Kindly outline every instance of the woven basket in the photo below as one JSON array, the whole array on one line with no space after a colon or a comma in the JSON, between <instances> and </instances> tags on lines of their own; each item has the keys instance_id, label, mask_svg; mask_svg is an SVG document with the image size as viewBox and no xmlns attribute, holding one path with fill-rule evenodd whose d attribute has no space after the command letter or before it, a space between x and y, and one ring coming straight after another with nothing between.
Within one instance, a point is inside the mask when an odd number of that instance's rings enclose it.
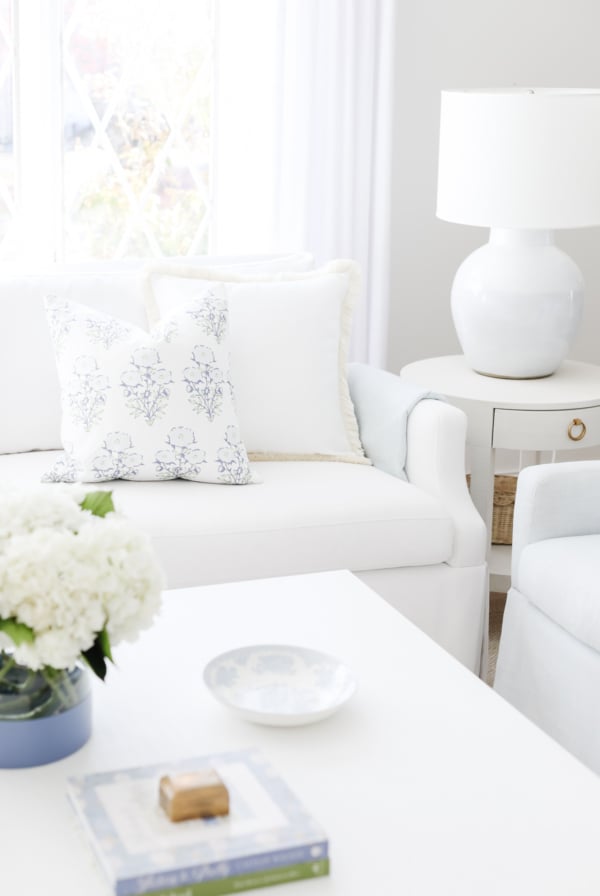
<instances>
[{"instance_id":1,"label":"woven basket","mask_svg":"<svg viewBox=\"0 0 600 896\"><path fill-rule=\"evenodd\" d=\"M512 532L514 508L517 480L517 475L496 474L494 478L493 512L492 523L492 544L507 545L512 545ZM469 474L467 480L470 485Z\"/></svg>"}]
</instances>

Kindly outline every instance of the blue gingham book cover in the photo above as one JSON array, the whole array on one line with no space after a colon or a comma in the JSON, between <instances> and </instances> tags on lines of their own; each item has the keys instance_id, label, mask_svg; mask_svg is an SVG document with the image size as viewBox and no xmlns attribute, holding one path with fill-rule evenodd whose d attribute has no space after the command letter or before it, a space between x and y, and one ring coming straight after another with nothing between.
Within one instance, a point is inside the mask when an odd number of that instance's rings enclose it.
<instances>
[{"instance_id":1,"label":"blue gingham book cover","mask_svg":"<svg viewBox=\"0 0 600 896\"><path fill-rule=\"evenodd\" d=\"M156 765L96 773L68 780L68 794L86 829L96 853L118 896L133 896L161 889L172 888L305 862L318 862L328 857L327 836L283 780L256 749L215 754ZM159 804L159 781L163 775L214 768L227 787L230 795L230 812L228 816L172 823Z\"/></svg>"}]
</instances>

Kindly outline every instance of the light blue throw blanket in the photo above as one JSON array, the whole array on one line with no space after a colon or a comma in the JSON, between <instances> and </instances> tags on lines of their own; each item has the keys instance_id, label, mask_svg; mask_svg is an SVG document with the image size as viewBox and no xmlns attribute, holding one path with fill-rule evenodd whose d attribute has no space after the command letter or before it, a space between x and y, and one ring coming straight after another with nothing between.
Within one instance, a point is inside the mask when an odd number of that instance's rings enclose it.
<instances>
[{"instance_id":1,"label":"light blue throw blanket","mask_svg":"<svg viewBox=\"0 0 600 896\"><path fill-rule=\"evenodd\" d=\"M367 364L351 363L347 370L349 387L359 426L361 441L367 455L376 467L406 481L407 430L409 415L418 402L424 399L444 400L443 396L406 381L391 373Z\"/></svg>"}]
</instances>

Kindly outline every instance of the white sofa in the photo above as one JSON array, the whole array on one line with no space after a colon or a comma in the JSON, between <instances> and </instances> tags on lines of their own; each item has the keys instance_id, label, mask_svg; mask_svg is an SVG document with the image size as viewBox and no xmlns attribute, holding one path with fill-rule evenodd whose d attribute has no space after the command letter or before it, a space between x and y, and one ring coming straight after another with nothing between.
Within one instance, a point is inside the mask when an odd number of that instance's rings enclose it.
<instances>
[{"instance_id":1,"label":"white sofa","mask_svg":"<svg viewBox=\"0 0 600 896\"><path fill-rule=\"evenodd\" d=\"M406 481L372 465L323 461L262 461L254 465L261 481L257 486L240 487L176 480L157 482L116 481L100 485L113 491L118 508L142 526L153 539L171 587L348 568L474 672L479 673L486 646L487 614L486 532L467 492L464 463L466 419L462 412L441 400L420 400L408 418L406 453ZM50 468L61 447L59 392L42 302L44 296L52 292L91 306L109 306L112 313L142 326L147 325L136 265L21 275L5 274L0 280L0 480L26 484L37 483ZM395 378L381 370L381 400L360 398L362 377L373 370L359 365L353 368L351 391L361 428L369 431L369 446L374 458L388 453L403 421L389 419Z\"/></svg>"}]
</instances>

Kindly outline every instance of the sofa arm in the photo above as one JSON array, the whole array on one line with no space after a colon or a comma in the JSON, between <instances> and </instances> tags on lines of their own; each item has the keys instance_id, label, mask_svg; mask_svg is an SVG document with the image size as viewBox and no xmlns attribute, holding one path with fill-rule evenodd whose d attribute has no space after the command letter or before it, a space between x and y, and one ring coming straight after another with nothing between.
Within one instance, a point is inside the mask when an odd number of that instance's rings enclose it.
<instances>
[{"instance_id":1,"label":"sofa arm","mask_svg":"<svg viewBox=\"0 0 600 896\"><path fill-rule=\"evenodd\" d=\"M447 403L427 399L419 402L409 416L408 427L406 472L409 481L435 497L444 507L454 521L455 539L449 565L459 567L478 565L485 563L487 550L487 530L470 497L465 474L465 454L467 418L463 411Z\"/></svg>"},{"instance_id":2,"label":"sofa arm","mask_svg":"<svg viewBox=\"0 0 600 896\"><path fill-rule=\"evenodd\" d=\"M561 462L554 464L542 464L525 468L520 472L517 483L513 526L512 569L512 584L518 588L518 574L520 553L527 544L552 538L600 533L600 461L585 461Z\"/></svg>"},{"instance_id":3,"label":"sofa arm","mask_svg":"<svg viewBox=\"0 0 600 896\"><path fill-rule=\"evenodd\" d=\"M399 478L406 479L405 465L406 460L408 417L418 402L427 397L442 398L428 390L406 381L394 374L367 364L350 363L347 370L349 390L358 422L361 441L367 456L376 467Z\"/></svg>"}]
</instances>

